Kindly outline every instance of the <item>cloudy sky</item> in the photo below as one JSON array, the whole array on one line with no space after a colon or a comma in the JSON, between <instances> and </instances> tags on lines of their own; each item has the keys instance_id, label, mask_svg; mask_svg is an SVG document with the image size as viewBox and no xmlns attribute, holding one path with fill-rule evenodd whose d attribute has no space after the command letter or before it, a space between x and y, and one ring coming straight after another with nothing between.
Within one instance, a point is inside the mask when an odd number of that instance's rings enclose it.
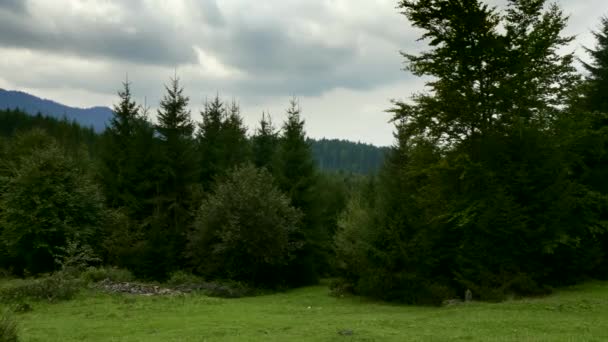
<instances>
[{"instance_id":1,"label":"cloudy sky","mask_svg":"<svg viewBox=\"0 0 608 342\"><path fill-rule=\"evenodd\" d=\"M277 125L282 122L289 98L294 95L300 99L308 133L314 137L342 138L389 146L393 141L389 115L383 112L390 106L390 99L407 99L412 92L422 90L423 82L404 72L399 51L418 51L424 46L415 41L419 34L396 9L397 0L43 0L0 0L0 88L25 91L73 106L87 107L99 105L111 106L117 100L116 93L127 73L137 99L155 109L163 93L163 86L176 71L190 99L193 117L197 121L204 101L218 93L223 99L239 101L248 127L253 127L263 111L269 111ZM608 2L604 0L557 0L571 20L567 33L578 36L571 48L582 56L582 46L594 46L589 30L598 28L600 16L608 14ZM500 5L503 0L491 0Z\"/></svg>"}]
</instances>

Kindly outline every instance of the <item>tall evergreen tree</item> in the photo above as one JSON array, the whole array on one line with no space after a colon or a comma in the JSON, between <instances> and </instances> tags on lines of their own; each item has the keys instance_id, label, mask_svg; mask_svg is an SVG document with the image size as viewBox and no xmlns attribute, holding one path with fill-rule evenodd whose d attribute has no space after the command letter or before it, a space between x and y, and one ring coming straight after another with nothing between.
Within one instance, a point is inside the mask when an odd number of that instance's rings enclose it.
<instances>
[{"instance_id":1,"label":"tall evergreen tree","mask_svg":"<svg viewBox=\"0 0 608 342\"><path fill-rule=\"evenodd\" d=\"M272 123L270 115L262 113L262 117L252 139L253 160L256 167L270 169L275 151L278 143L278 135Z\"/></svg>"},{"instance_id":2,"label":"tall evergreen tree","mask_svg":"<svg viewBox=\"0 0 608 342\"><path fill-rule=\"evenodd\" d=\"M246 129L243 123L239 106L234 102L229 106L220 100L218 95L211 102L207 102L202 113L203 120L199 125L199 129L197 133L197 140L198 150L201 160L200 179L205 189L210 189L213 182L217 177L225 175L230 169L247 161L250 153L250 149L246 134Z\"/></svg>"},{"instance_id":3,"label":"tall evergreen tree","mask_svg":"<svg viewBox=\"0 0 608 342\"><path fill-rule=\"evenodd\" d=\"M102 164L101 175L108 203L112 207L116 208L125 207L134 218L141 219L151 212L145 203L153 193L152 178L153 161L156 157L151 154L154 149L154 129L145 116L141 107L133 100L129 81L123 83L124 89L118 92L120 102L113 107L113 116L102 138L101 160Z\"/></svg>"},{"instance_id":4,"label":"tall evergreen tree","mask_svg":"<svg viewBox=\"0 0 608 342\"><path fill-rule=\"evenodd\" d=\"M586 109L604 113L608 113L608 17L601 18L601 29L593 34L597 41L595 49L586 48L592 59L590 63L583 62L583 65L588 72L587 83L587 87L585 93L585 98ZM604 125L608 124L608 120L604 119L603 122Z\"/></svg>"},{"instance_id":5,"label":"tall evergreen tree","mask_svg":"<svg viewBox=\"0 0 608 342\"><path fill-rule=\"evenodd\" d=\"M234 100L228 107L227 114L222 126L222 141L224 160L223 165L223 169L226 170L236 167L250 160L251 154L251 148L249 140L247 137L247 129L244 125L240 107Z\"/></svg>"},{"instance_id":6,"label":"tall evergreen tree","mask_svg":"<svg viewBox=\"0 0 608 342\"><path fill-rule=\"evenodd\" d=\"M185 233L192 217L191 206L191 187L196 180L198 170L193 136L194 126L187 108L189 98L185 96L177 78L173 78L169 86L165 87L167 92L160 104L156 129L160 137L160 145L163 159L162 163L162 178L157 187L156 207L152 224L151 240L149 246L154 269L153 276L162 277L169 271L178 267L182 260L185 243Z\"/></svg>"},{"instance_id":7,"label":"tall evergreen tree","mask_svg":"<svg viewBox=\"0 0 608 342\"><path fill-rule=\"evenodd\" d=\"M573 169L579 180L593 190L600 196L604 198L604 205L598 207L603 221L608 223L608 184L606 180L608 176L608 17L602 17L600 30L592 33L596 39L596 45L595 50L587 48L587 52L591 55L591 63L582 62L588 74L582 87L582 99L571 108L572 115L563 121L569 124L567 132L570 133L566 142L577 161ZM597 237L603 241L603 260L598 269L596 275L608 279L608 234L606 233L602 236Z\"/></svg>"},{"instance_id":8,"label":"tall evergreen tree","mask_svg":"<svg viewBox=\"0 0 608 342\"><path fill-rule=\"evenodd\" d=\"M291 280L293 284L306 284L317 282L319 275L319 265L323 263L324 244L328 239L319 222L319 209L315 201L314 188L317 182L317 173L312 156L311 148L306 140L304 121L300 116L301 112L297 99L293 98L287 111L287 119L283 125L278 147L273 165L273 172L280 188L291 198L292 204L303 212L303 227L300 238L304 241L304 246L298 253L294 262L290 266Z\"/></svg>"},{"instance_id":9,"label":"tall evergreen tree","mask_svg":"<svg viewBox=\"0 0 608 342\"><path fill-rule=\"evenodd\" d=\"M202 118L197 134L197 145L199 154L201 159L200 172L200 180L206 189L210 188L215 176L222 167L221 163L222 157L222 128L226 115L226 109L224 103L220 100L219 95L217 95L211 102L207 101L201 114Z\"/></svg>"}]
</instances>

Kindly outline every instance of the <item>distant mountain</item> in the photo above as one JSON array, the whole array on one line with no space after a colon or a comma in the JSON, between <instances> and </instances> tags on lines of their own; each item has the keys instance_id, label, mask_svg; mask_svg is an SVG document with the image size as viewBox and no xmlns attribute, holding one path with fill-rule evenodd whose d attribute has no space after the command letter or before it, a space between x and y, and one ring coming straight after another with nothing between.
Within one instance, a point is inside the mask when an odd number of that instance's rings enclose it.
<instances>
[{"instance_id":1,"label":"distant mountain","mask_svg":"<svg viewBox=\"0 0 608 342\"><path fill-rule=\"evenodd\" d=\"M48 116L58 118L66 118L71 121L75 121L85 127L92 127L97 132L103 131L112 116L112 109L105 107L94 107L85 109L66 106L50 100L44 99L19 91L8 91L0 88L0 109L19 109L31 115L35 115L39 113Z\"/></svg>"}]
</instances>

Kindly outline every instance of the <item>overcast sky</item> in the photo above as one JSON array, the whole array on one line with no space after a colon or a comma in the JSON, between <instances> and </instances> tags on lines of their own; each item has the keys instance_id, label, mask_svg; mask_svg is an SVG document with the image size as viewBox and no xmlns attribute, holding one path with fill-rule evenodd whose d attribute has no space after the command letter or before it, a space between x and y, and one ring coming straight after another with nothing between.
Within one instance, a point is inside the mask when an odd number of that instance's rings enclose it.
<instances>
[{"instance_id":1,"label":"overcast sky","mask_svg":"<svg viewBox=\"0 0 608 342\"><path fill-rule=\"evenodd\" d=\"M419 34L396 9L397 0L41 0L0 0L0 88L24 91L72 106L87 107L99 105L111 106L117 99L116 93L127 73L137 100L155 108L163 94L163 86L176 71L190 99L193 118L200 121L199 111L205 100L219 93L223 99L239 101L247 126L254 127L263 111L269 111L277 125L281 123L290 97L295 94L300 100L308 134L313 137L341 138L383 145L393 144L392 127L384 110L390 107L390 99L407 99L412 93L423 89L423 82L401 70L403 66L399 51L418 51L424 46L415 42ZM583 56L582 47L595 45L589 30L598 28L600 16L608 14L608 0L558 0L571 21L566 33L578 36L570 48ZM492 0L497 5L504 0Z\"/></svg>"}]
</instances>

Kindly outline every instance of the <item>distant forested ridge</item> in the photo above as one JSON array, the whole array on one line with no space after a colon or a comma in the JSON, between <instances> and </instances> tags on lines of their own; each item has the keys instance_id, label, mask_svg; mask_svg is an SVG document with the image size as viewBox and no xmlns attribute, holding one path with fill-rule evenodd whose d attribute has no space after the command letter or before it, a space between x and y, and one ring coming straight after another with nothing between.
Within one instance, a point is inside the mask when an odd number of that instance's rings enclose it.
<instances>
[{"instance_id":1,"label":"distant forested ridge","mask_svg":"<svg viewBox=\"0 0 608 342\"><path fill-rule=\"evenodd\" d=\"M101 132L105 129L106 125L112 116L112 109L100 106L83 109L64 105L51 100L43 99L27 93L19 91L11 91L0 89L0 109L18 109L31 115L35 115L39 113L44 115L61 119L66 118L71 121L74 120L84 127L92 127L97 132Z\"/></svg>"},{"instance_id":2,"label":"distant forested ridge","mask_svg":"<svg viewBox=\"0 0 608 342\"><path fill-rule=\"evenodd\" d=\"M380 170L389 149L388 147L379 147L369 144L358 142L352 142L347 140L331 139L322 139L318 140L312 139L308 139L311 146L314 159L320 169L324 171L341 171L362 174L373 174Z\"/></svg>"},{"instance_id":3,"label":"distant forested ridge","mask_svg":"<svg viewBox=\"0 0 608 342\"><path fill-rule=\"evenodd\" d=\"M17 109L11 110L4 110L0 109L0 137L8 138L20 132L25 132L34 129L42 129L63 145L71 149L76 149L82 146L86 146L92 154L95 154L95 148L96 144L99 139L99 135L91 128L84 127L76 121L71 121L66 118L60 119L53 117L39 114L35 115L31 115L22 111Z\"/></svg>"},{"instance_id":4,"label":"distant forested ridge","mask_svg":"<svg viewBox=\"0 0 608 342\"><path fill-rule=\"evenodd\" d=\"M88 109L74 108L49 100L45 100L26 93L15 91L8 91L0 89L0 110L4 110L0 118L2 134L6 135L16 129L27 129L35 127L48 129L50 125L57 128L64 118L64 124L72 124L77 123L84 128L91 128L99 134L103 131L112 115L111 109L104 107L95 107ZM371 174L376 172L380 169L389 148L385 147L379 147L369 144L336 139L307 139L311 147L314 160L321 171L341 172L360 174ZM48 120L48 116L58 120Z\"/></svg>"}]
</instances>

